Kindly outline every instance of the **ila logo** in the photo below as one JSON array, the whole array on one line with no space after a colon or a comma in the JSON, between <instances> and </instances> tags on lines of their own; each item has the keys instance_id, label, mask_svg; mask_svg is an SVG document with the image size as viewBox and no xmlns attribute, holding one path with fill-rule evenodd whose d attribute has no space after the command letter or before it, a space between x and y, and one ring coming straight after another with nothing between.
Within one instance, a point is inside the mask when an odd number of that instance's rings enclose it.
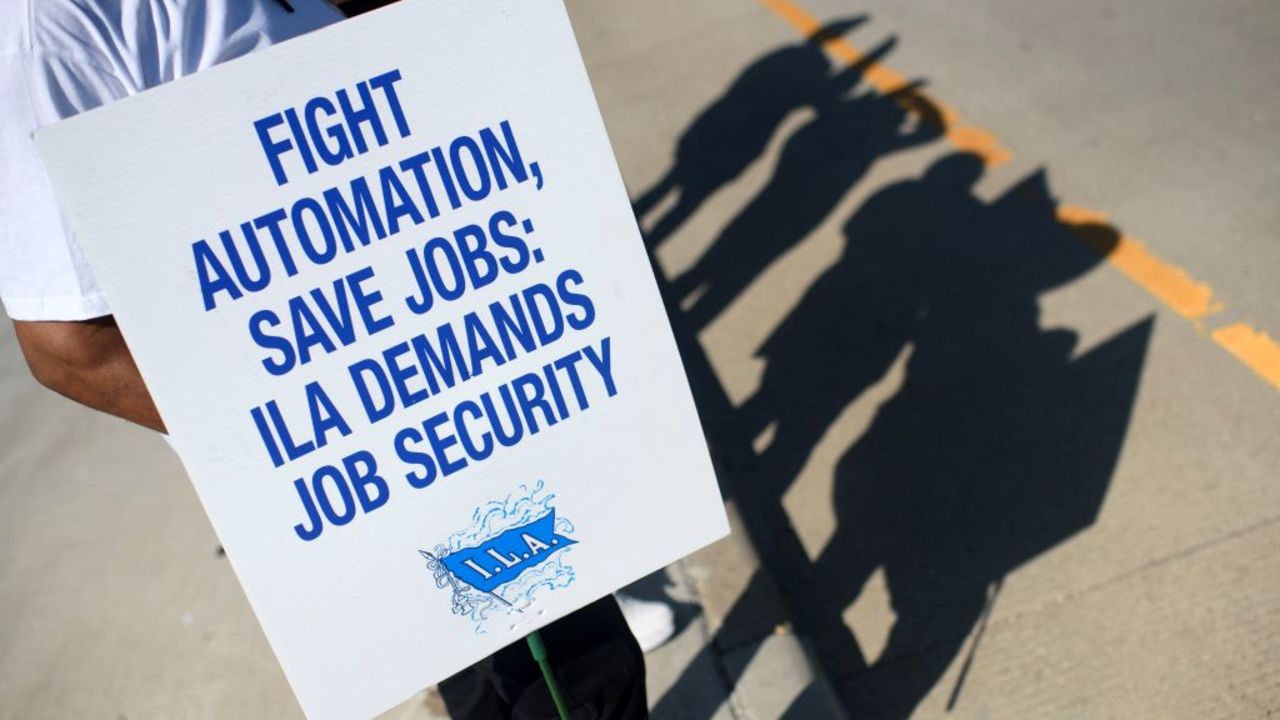
<instances>
[{"instance_id":1,"label":"ila logo","mask_svg":"<svg viewBox=\"0 0 1280 720\"><path fill-rule=\"evenodd\" d=\"M544 483L540 481L531 489L522 485L520 491L475 509L470 527L451 536L447 542L436 547L434 552L418 550L434 574L437 587L451 589L453 613L471 618L478 633L482 633L484 622L497 611L518 612L531 602L536 592L567 587L574 581L574 570L565 561L565 552L578 542L566 535L573 531L573 524L557 514L551 503L555 494L544 494Z\"/></svg>"}]
</instances>

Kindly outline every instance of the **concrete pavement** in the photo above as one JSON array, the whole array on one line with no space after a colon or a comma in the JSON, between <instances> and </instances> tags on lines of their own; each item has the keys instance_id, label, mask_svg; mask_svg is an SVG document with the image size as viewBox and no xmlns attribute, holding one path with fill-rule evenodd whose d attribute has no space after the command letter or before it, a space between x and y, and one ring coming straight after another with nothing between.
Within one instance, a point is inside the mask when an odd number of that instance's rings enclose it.
<instances>
[{"instance_id":1,"label":"concrete pavement","mask_svg":"<svg viewBox=\"0 0 1280 720\"><path fill-rule=\"evenodd\" d=\"M681 602L683 632L648 659L654 717L1260 718L1280 711L1280 451L1272 440L1280 415L1280 394L1265 369L1225 350L1216 331L1236 324L1280 334L1276 236L1280 166L1280 10L1262 1L1171 7L1165 3L883 2L570 2L569 9L627 183L638 200L676 166L691 208L670 188L643 212L678 332L739 533L645 581L636 591ZM35 387L6 328L0 335L0 717L297 717L298 711L177 462L157 437L78 408ZM894 37L849 95L832 93L825 76ZM805 20L857 19L841 46L805 47ZM425 693L387 717L432 717L439 710ZM921 85L902 105L884 97L898 77ZM959 149L1002 161L983 165L952 157Z\"/></svg>"},{"instance_id":2,"label":"concrete pavement","mask_svg":"<svg viewBox=\"0 0 1280 720\"><path fill-rule=\"evenodd\" d=\"M851 256L865 267L886 268L886 258L855 243L860 238L909 239L923 226L912 215L959 211L948 227L957 242L990 242L1005 254L996 258L939 245L913 258L972 277L930 276L943 304L923 303L917 310L942 315L948 324L902 343L900 355L871 369L845 354L846 373L870 376L835 402L838 414L803 437L784 478L754 476L783 425L765 425L739 479L742 486L777 483L785 517L761 517L757 537L763 555L793 532L804 552L780 552L772 570L823 648L822 663L849 709L859 716L1064 717L1259 717L1276 709L1274 549L1277 514L1271 438L1279 400L1273 382L1215 344L1214 330L1240 321L1275 333L1276 301L1258 239L1274 235L1277 144L1272 44L1280 17L1263 5L1228 3L1200 11L1140 6L817 2L801 10L823 20L868 14L849 40L866 50L893 36L898 41L882 64L957 112L1012 158L981 173L973 198L994 208L1057 201L1105 211L1110 224L1069 233L1113 250L1112 267L1056 256L1069 239L1022 219L994 216L977 232L961 204L918 191L885 218L886 188L919 177L941 155L967 146L947 137L878 155L816 224L781 252L726 309L700 330L700 344L732 406L756 410L763 389L777 421L798 401L830 412L819 388L769 379L778 330L814 315L812 283ZM631 113L606 112L629 180L642 189L665 173L660 145L706 107L672 107L686 92L717 98L737 72L712 80L690 68L746 67L796 38L759 23L761 10L795 34L795 4L735 4L736 13L670 6L689 34L685 52L637 38L628 56L621 34L609 35L612 61L597 59L593 70L605 108L630 102ZM758 160L716 193L657 252L667 275L679 276L785 168L786 147L816 114L807 106L787 116ZM1031 338L1066 342L1079 385L1055 400L1046 378L1057 364L1017 367ZM1026 287L1037 268L1007 255L1009 232L1024 237L1056 277ZM1113 252L1145 239L1157 279L1142 277ZM1188 313L1162 279L1209 293L1212 313ZM880 312L874 303L910 298L882 288L872 299L845 292L847 314ZM1028 302L1036 334L1013 338L1006 312ZM827 351L878 347L872 334L857 344L830 342ZM640 121L633 114L666 91L667 102ZM638 12L606 24L618 30L642 22ZM666 27L675 20L648 6L643 16ZM797 209L816 189L809 184L789 197ZM816 177L834 162L835 150L811 166ZM852 239L842 239L849 217L859 218ZM977 394L954 390L956 380L981 388ZM968 486L943 487L963 470ZM937 376L966 362L942 387ZM909 528L885 526L881 512ZM811 360L825 348L805 344ZM837 327L818 318L809 329Z\"/></svg>"}]
</instances>

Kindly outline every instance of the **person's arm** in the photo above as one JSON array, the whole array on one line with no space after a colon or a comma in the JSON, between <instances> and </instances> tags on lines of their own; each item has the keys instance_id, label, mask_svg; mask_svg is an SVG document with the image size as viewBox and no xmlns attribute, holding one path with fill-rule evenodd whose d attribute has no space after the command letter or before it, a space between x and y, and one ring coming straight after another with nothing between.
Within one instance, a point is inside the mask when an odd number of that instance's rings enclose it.
<instances>
[{"instance_id":1,"label":"person's arm","mask_svg":"<svg viewBox=\"0 0 1280 720\"><path fill-rule=\"evenodd\" d=\"M14 321L17 338L32 374L44 386L88 407L111 414L163 433L164 425L113 317L107 316L83 321Z\"/></svg>"}]
</instances>

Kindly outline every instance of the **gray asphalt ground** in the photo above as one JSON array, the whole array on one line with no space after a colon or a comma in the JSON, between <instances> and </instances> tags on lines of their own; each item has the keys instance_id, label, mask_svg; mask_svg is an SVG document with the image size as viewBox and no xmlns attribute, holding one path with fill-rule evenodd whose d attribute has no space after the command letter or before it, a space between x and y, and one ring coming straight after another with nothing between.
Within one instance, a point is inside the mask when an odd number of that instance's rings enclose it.
<instances>
[{"instance_id":1,"label":"gray asphalt ground","mask_svg":"<svg viewBox=\"0 0 1280 720\"><path fill-rule=\"evenodd\" d=\"M1280 334L1280 248L1280 5L1232 0L1209 3L823 1L568 2L625 179L642 211L737 532L634 589L680 603L681 633L649 658L651 701L662 718L1264 718L1280 712L1280 448L1280 388L1215 343L1214 331L1237 322ZM300 714L177 461L158 437L51 396L30 381L6 323L0 346L0 718L287 718ZM894 37L879 63L920 86L897 103L876 90L874 73L834 92L831 79L846 63L803 41L802 18L861 20L842 37L865 52ZM1136 238L1156 260L1201 282L1226 309L1190 320L1158 292L1181 283L1178 274L1137 277L1124 259ZM948 108L987 132L1011 159L993 166L955 155L965 136L939 130ZM1070 228L1053 221L1056 204L1105 212L1107 220ZM438 702L425 692L386 717L438 717Z\"/></svg>"}]
</instances>

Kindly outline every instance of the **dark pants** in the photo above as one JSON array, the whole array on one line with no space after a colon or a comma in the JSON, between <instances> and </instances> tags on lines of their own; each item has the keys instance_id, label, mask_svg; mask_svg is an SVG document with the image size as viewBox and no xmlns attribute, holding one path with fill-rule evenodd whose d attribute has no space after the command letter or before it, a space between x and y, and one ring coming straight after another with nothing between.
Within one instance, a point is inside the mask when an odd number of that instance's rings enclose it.
<instances>
[{"instance_id":1,"label":"dark pants","mask_svg":"<svg viewBox=\"0 0 1280 720\"><path fill-rule=\"evenodd\" d=\"M539 631L561 690L573 720L644 720L648 718L643 654L628 628L615 600L609 595L557 621ZM556 720L558 715L537 663L533 661L527 643L522 639L440 683L438 688L454 720Z\"/></svg>"}]
</instances>

